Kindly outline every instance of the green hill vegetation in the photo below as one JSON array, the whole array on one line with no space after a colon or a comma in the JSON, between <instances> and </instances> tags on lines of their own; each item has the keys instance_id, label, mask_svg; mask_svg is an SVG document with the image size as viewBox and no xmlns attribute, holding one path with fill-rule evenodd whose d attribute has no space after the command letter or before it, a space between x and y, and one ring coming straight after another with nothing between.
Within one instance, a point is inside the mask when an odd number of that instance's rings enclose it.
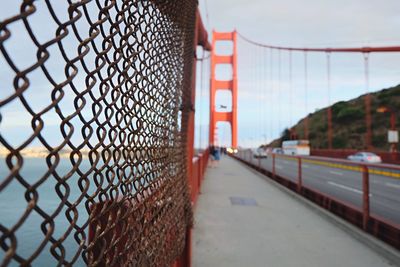
<instances>
[{"instance_id":1,"label":"green hill vegetation","mask_svg":"<svg viewBox=\"0 0 400 267\"><path fill-rule=\"evenodd\" d=\"M333 149L342 149L346 148L353 149L365 149L366 124L365 119L365 94L348 101L342 101L335 103L332 107ZM380 150L389 150L389 145L387 139L387 133L390 127L390 114L377 112L378 108L384 106L393 110L396 114L396 129L399 129L400 123L400 85L385 89L371 94L372 137L372 143L374 148ZM309 138L312 149L324 149L328 148L327 128L328 130L327 108L324 108L308 115L309 121ZM305 117L293 126L298 136L298 139L304 139L304 129ZM285 129L282 134L281 138L275 140L268 145L272 146L280 146L283 140L290 140L290 133L289 129Z\"/></svg>"}]
</instances>

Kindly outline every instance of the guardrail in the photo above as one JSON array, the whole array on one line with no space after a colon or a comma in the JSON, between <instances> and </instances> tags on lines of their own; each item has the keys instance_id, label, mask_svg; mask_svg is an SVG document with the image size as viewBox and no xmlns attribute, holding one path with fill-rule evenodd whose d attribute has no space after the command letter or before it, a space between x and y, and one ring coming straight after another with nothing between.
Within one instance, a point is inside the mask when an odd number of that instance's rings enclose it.
<instances>
[{"instance_id":1,"label":"guardrail","mask_svg":"<svg viewBox=\"0 0 400 267\"><path fill-rule=\"evenodd\" d=\"M350 162L345 160L337 159L318 158L312 160L331 164L345 164L352 167L360 172L362 179L362 208L358 207L341 199L332 196L310 187L304 185L303 180L304 176L303 169L304 163L310 161L310 158L304 157L293 156L272 154L272 168L268 170L261 165L261 160L253 157L251 150L242 150L233 157L264 174L268 175L272 179L335 214L398 249L400 249L400 225L375 214L371 214L370 209L370 174L379 168L385 167L396 172L400 171L400 166L387 165ZM294 181L277 173L276 162L279 157L290 159L297 162L297 176L295 181Z\"/></svg>"},{"instance_id":2,"label":"guardrail","mask_svg":"<svg viewBox=\"0 0 400 267\"><path fill-rule=\"evenodd\" d=\"M196 205L201 186L204 179L205 174L209 157L209 148L200 153L195 156L192 160L192 174L189 178L189 185L191 197L192 204L193 208ZM187 229L185 247L181 256L171 267L191 267L191 256L192 246L191 248L192 228Z\"/></svg>"},{"instance_id":3,"label":"guardrail","mask_svg":"<svg viewBox=\"0 0 400 267\"><path fill-rule=\"evenodd\" d=\"M193 205L195 205L197 201L198 195L199 195L201 186L207 166L207 164L209 156L209 150L207 149L193 158L193 165L191 181L190 180L189 185L191 192L191 198Z\"/></svg>"}]
</instances>

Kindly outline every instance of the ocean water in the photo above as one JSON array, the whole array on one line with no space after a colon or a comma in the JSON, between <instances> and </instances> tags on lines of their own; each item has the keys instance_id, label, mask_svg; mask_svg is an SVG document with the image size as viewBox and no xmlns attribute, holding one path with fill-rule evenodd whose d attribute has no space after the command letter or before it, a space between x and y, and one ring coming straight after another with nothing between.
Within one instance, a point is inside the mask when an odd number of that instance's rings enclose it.
<instances>
[{"instance_id":1,"label":"ocean water","mask_svg":"<svg viewBox=\"0 0 400 267\"><path fill-rule=\"evenodd\" d=\"M0 222L2 226L9 229L15 226L24 214L29 205L26 199L27 189L19 182L14 179L0 194ZM67 210L66 205L60 205L61 199L57 194L55 188L57 182L55 176L48 176L44 182L37 187L38 199L37 206L49 215L54 215L54 213L59 207L61 209L54 220L54 231L52 235L56 240L63 236L70 225L66 215ZM41 225L44 219L38 212L32 210L25 220L16 231L17 249L17 253L23 258L28 258L36 252L37 248L43 244L45 237L41 229ZM37 184L44 175L48 168L44 159L38 158L25 158L22 169L20 172L21 176L31 185ZM47 242L43 250L34 260L33 266L56 266L57 262L50 252L51 242ZM79 247L77 242L74 238L75 231L73 229L68 237L62 242L66 253L65 258L69 261L74 257L77 252ZM71 203L76 202L81 194L78 184L79 175L73 174L66 182L70 188L68 199ZM61 177L67 176L71 171L72 165L68 159L62 159L56 169L57 173ZM84 205L85 198L77 207L78 212L77 225L82 226L88 218L88 214ZM0 181L4 180L9 171L6 165L4 158L0 158ZM80 170L84 172L90 169L90 163L86 160L81 163ZM80 256L74 266L86 266ZM4 250L0 249L0 264L4 256ZM89 192L94 192L95 188L94 185L90 185ZM8 266L18 266L18 262L14 261ZM64 195L67 191L64 186L60 188ZM87 227L84 233L88 234ZM12 243L8 239L7 244Z\"/></svg>"}]
</instances>

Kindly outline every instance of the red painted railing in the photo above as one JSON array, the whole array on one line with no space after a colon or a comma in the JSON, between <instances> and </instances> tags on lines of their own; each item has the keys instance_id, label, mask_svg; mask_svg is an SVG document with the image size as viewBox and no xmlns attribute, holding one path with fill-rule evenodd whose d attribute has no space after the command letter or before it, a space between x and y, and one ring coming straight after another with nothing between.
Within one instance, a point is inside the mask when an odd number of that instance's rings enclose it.
<instances>
[{"instance_id":1,"label":"red painted railing","mask_svg":"<svg viewBox=\"0 0 400 267\"><path fill-rule=\"evenodd\" d=\"M201 185L204 178L204 174L206 169L209 155L209 150L205 150L205 151L199 154L193 158L192 165L192 175L191 180L189 186L191 190L191 196L192 202L194 205L197 201L197 198L200 192Z\"/></svg>"},{"instance_id":2,"label":"red painted railing","mask_svg":"<svg viewBox=\"0 0 400 267\"><path fill-rule=\"evenodd\" d=\"M204 177L206 170L209 157L209 150L207 149L195 156L192 160L192 174L189 178L189 185L191 196L192 203L193 209L196 204L197 200ZM186 244L183 252L181 256L173 265L173 267L191 267L191 252L192 250L191 246L192 230L188 228L186 235Z\"/></svg>"}]
</instances>

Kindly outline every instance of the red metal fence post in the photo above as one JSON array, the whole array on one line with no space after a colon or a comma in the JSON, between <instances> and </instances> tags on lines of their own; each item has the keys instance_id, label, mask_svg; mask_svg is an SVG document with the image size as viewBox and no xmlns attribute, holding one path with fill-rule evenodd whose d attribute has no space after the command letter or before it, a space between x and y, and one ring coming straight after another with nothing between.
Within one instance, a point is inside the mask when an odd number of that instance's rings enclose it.
<instances>
[{"instance_id":1,"label":"red metal fence post","mask_svg":"<svg viewBox=\"0 0 400 267\"><path fill-rule=\"evenodd\" d=\"M365 105L366 121L366 140L365 145L367 149L371 150L372 148L372 131L371 127L372 123L371 112L371 96L368 92L364 97L365 101Z\"/></svg>"},{"instance_id":2,"label":"red metal fence post","mask_svg":"<svg viewBox=\"0 0 400 267\"><path fill-rule=\"evenodd\" d=\"M395 131L396 129L396 114L392 109L391 111L390 121L391 123L391 130ZM392 160L394 161L396 160L397 144L398 143L391 143L391 147L390 148L392 155Z\"/></svg>"},{"instance_id":3,"label":"red metal fence post","mask_svg":"<svg viewBox=\"0 0 400 267\"><path fill-rule=\"evenodd\" d=\"M274 154L272 154L272 170L273 178L275 179L276 174L275 167L275 161L276 155Z\"/></svg>"},{"instance_id":4,"label":"red metal fence post","mask_svg":"<svg viewBox=\"0 0 400 267\"><path fill-rule=\"evenodd\" d=\"M327 110L328 114L328 149L332 149L333 147L332 143L333 137L332 120L332 106L329 106Z\"/></svg>"},{"instance_id":5,"label":"red metal fence post","mask_svg":"<svg viewBox=\"0 0 400 267\"><path fill-rule=\"evenodd\" d=\"M362 166L363 180L363 229L366 230L367 230L369 218L370 216L370 210L369 191L369 176L368 167L365 165Z\"/></svg>"},{"instance_id":6,"label":"red metal fence post","mask_svg":"<svg viewBox=\"0 0 400 267\"><path fill-rule=\"evenodd\" d=\"M198 182L197 187L197 197L200 193L201 185L203 173L203 165L202 167L203 163L203 154L201 154L199 155L198 164L198 179L197 184Z\"/></svg>"},{"instance_id":7,"label":"red metal fence post","mask_svg":"<svg viewBox=\"0 0 400 267\"><path fill-rule=\"evenodd\" d=\"M302 184L302 161L300 157L298 157L298 186L297 190L299 194L301 194Z\"/></svg>"}]
</instances>

